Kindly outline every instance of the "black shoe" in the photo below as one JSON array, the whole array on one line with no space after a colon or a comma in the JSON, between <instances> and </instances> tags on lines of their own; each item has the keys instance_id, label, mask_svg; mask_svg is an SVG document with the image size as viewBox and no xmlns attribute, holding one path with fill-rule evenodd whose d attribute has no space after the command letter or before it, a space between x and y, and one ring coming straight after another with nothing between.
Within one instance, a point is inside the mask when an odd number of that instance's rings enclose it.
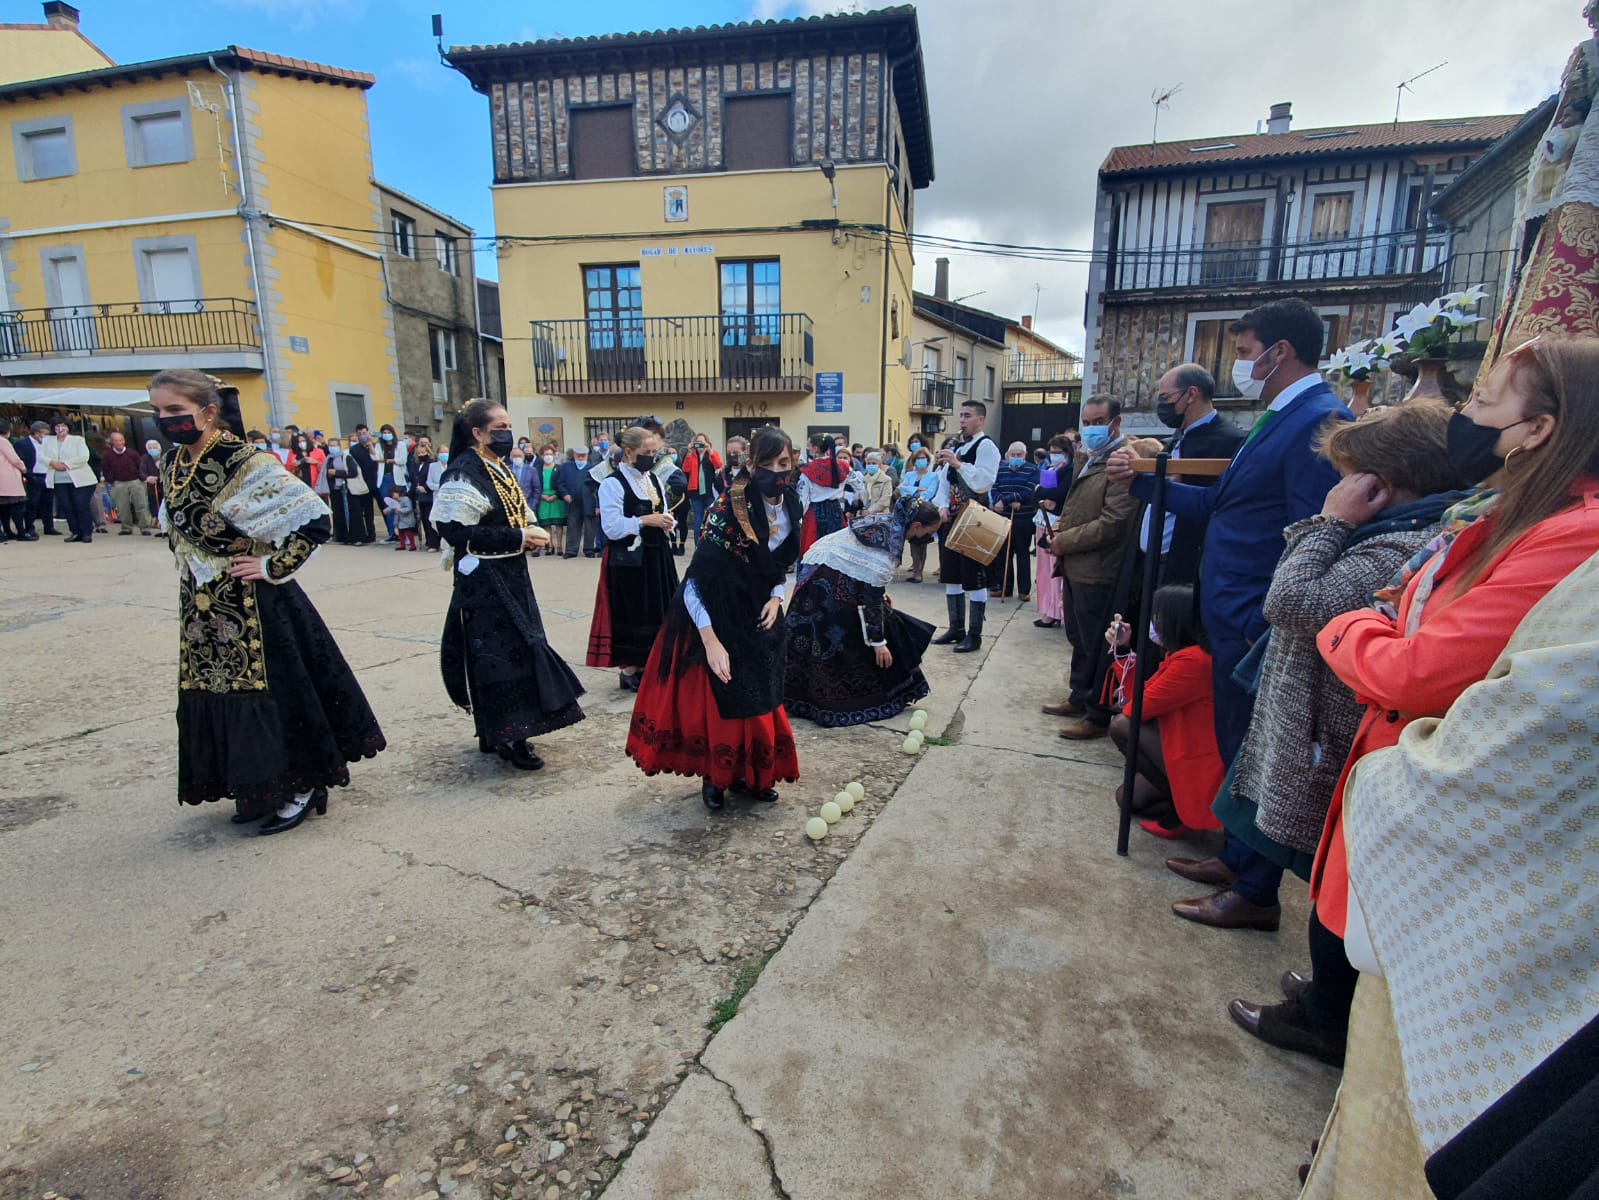
<instances>
[{"instance_id":1,"label":"black shoe","mask_svg":"<svg viewBox=\"0 0 1599 1200\"><path fill-rule=\"evenodd\" d=\"M64 538L61 544L84 543L88 540L76 535L72 535Z\"/></svg>"},{"instance_id":2,"label":"black shoe","mask_svg":"<svg viewBox=\"0 0 1599 1200\"><path fill-rule=\"evenodd\" d=\"M962 641L966 636L966 598L964 592L945 596L950 625L944 635L932 639L931 645L953 645Z\"/></svg>"},{"instance_id":3,"label":"black shoe","mask_svg":"<svg viewBox=\"0 0 1599 1200\"><path fill-rule=\"evenodd\" d=\"M619 675L619 685L622 690L637 693L640 689L642 675L641 673Z\"/></svg>"},{"instance_id":4,"label":"black shoe","mask_svg":"<svg viewBox=\"0 0 1599 1200\"><path fill-rule=\"evenodd\" d=\"M759 802L768 803L774 803L780 799L777 789L769 788L756 792L752 793L753 799Z\"/></svg>"},{"instance_id":5,"label":"black shoe","mask_svg":"<svg viewBox=\"0 0 1599 1200\"><path fill-rule=\"evenodd\" d=\"M53 528L45 528L43 532L45 536L61 536L60 531Z\"/></svg>"},{"instance_id":6,"label":"black shoe","mask_svg":"<svg viewBox=\"0 0 1599 1200\"><path fill-rule=\"evenodd\" d=\"M520 739L514 743L500 747L497 751L503 760L522 770L538 770L543 768L545 764L541 757L531 748L526 739Z\"/></svg>"},{"instance_id":7,"label":"black shoe","mask_svg":"<svg viewBox=\"0 0 1599 1200\"><path fill-rule=\"evenodd\" d=\"M250 824L262 821L266 818L258 814L253 816L247 816L240 812L235 812L230 818L230 822L236 825Z\"/></svg>"},{"instance_id":8,"label":"black shoe","mask_svg":"<svg viewBox=\"0 0 1599 1200\"><path fill-rule=\"evenodd\" d=\"M317 788L312 793L305 806L290 818L281 818L274 816L259 828L258 834L264 836L292 830L302 823L313 809L320 815L325 815L327 809L328 795L326 788Z\"/></svg>"},{"instance_id":9,"label":"black shoe","mask_svg":"<svg viewBox=\"0 0 1599 1200\"><path fill-rule=\"evenodd\" d=\"M481 753L488 754L492 754L496 753L496 747L486 739L480 736L478 740L478 747Z\"/></svg>"},{"instance_id":10,"label":"black shoe","mask_svg":"<svg viewBox=\"0 0 1599 1200\"><path fill-rule=\"evenodd\" d=\"M702 801L707 809L713 811L719 811L723 809L725 804L725 794L723 790L715 787L710 779L705 779L702 783Z\"/></svg>"},{"instance_id":11,"label":"black shoe","mask_svg":"<svg viewBox=\"0 0 1599 1200\"><path fill-rule=\"evenodd\" d=\"M976 651L981 647L987 602L972 601L970 607L970 621L967 628L967 634L954 648L954 653L968 653Z\"/></svg>"}]
</instances>

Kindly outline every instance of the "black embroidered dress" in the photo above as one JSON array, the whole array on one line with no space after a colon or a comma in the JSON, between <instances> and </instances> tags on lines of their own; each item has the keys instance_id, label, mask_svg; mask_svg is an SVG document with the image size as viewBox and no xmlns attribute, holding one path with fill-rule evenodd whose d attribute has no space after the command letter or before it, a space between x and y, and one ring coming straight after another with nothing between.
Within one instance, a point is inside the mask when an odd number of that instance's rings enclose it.
<instances>
[{"instance_id":1,"label":"black embroidered dress","mask_svg":"<svg viewBox=\"0 0 1599 1200\"><path fill-rule=\"evenodd\" d=\"M641 526L635 538L609 539L603 555L595 599L586 664L592 667L644 667L679 583L669 537L663 529ZM622 470L611 477L621 492L623 518L636 519L666 510L665 488L654 473ZM639 498L632 485L633 478L641 480L651 499ZM602 509L612 481L608 478L601 486Z\"/></svg>"},{"instance_id":2,"label":"black embroidered dress","mask_svg":"<svg viewBox=\"0 0 1599 1200\"><path fill-rule=\"evenodd\" d=\"M330 535L329 512L320 498L273 456L226 434L210 445L191 468L175 448L162 457L161 472L168 536L180 573L178 784L180 802L198 804L231 797L244 817L267 816L298 793L349 784L348 762L377 755L386 741L357 681L319 615L292 576ZM268 581L241 582L225 574L233 556L262 557Z\"/></svg>"},{"instance_id":3,"label":"black embroidered dress","mask_svg":"<svg viewBox=\"0 0 1599 1200\"><path fill-rule=\"evenodd\" d=\"M575 674L547 642L523 547L523 531L532 520L523 495L507 467L473 452L453 455L433 501L432 522L451 550L446 559L455 584L441 640L441 668L447 692L455 703L473 714L478 737L493 747L503 746L574 724L585 717L577 701L584 689ZM490 472L500 472L510 487L496 488ZM521 511L508 513L506 496L514 495Z\"/></svg>"}]
</instances>

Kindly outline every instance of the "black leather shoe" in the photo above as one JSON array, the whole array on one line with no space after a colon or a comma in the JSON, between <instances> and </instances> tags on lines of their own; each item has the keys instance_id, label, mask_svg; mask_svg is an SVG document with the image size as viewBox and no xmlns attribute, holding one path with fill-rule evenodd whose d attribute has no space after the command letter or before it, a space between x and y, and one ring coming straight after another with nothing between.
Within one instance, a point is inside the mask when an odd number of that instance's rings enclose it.
<instances>
[{"instance_id":1,"label":"black leather shoe","mask_svg":"<svg viewBox=\"0 0 1599 1200\"><path fill-rule=\"evenodd\" d=\"M293 817L285 818L273 817L260 827L257 834L264 836L292 830L304 821L313 809L320 815L326 815L328 796L326 788L316 788L306 804Z\"/></svg>"},{"instance_id":2,"label":"black leather shoe","mask_svg":"<svg viewBox=\"0 0 1599 1200\"><path fill-rule=\"evenodd\" d=\"M754 799L759 802L768 803L773 803L779 800L779 794L776 789L768 788L760 791L752 793Z\"/></svg>"},{"instance_id":3,"label":"black leather shoe","mask_svg":"<svg viewBox=\"0 0 1599 1200\"><path fill-rule=\"evenodd\" d=\"M710 780L706 779L702 783L702 801L707 809L713 811L721 811L725 805L725 794L723 790L715 787Z\"/></svg>"},{"instance_id":4,"label":"black leather shoe","mask_svg":"<svg viewBox=\"0 0 1599 1200\"><path fill-rule=\"evenodd\" d=\"M1280 982L1280 988L1285 999L1294 1000L1309 988L1312 980L1294 970L1287 970L1282 976Z\"/></svg>"},{"instance_id":5,"label":"black leather shoe","mask_svg":"<svg viewBox=\"0 0 1599 1200\"><path fill-rule=\"evenodd\" d=\"M247 816L242 813L236 812L230 818L231 823L237 825L250 824L260 822L267 819L260 815Z\"/></svg>"},{"instance_id":6,"label":"black leather shoe","mask_svg":"<svg viewBox=\"0 0 1599 1200\"><path fill-rule=\"evenodd\" d=\"M544 767L544 761L531 747L525 738L510 745L500 747L497 751L503 760L520 769L527 770L538 770Z\"/></svg>"},{"instance_id":7,"label":"black leather shoe","mask_svg":"<svg viewBox=\"0 0 1599 1200\"><path fill-rule=\"evenodd\" d=\"M1333 1066L1344 1066L1345 1044L1326 1037L1311 1029L1305 1021L1298 1004L1292 1001L1266 1006L1235 999L1228 1004L1228 1013L1234 1022L1248 1033L1274 1047L1307 1054Z\"/></svg>"},{"instance_id":8,"label":"black leather shoe","mask_svg":"<svg viewBox=\"0 0 1599 1200\"><path fill-rule=\"evenodd\" d=\"M622 690L637 693L640 689L642 674L637 672L633 674L620 674L619 679L619 685Z\"/></svg>"}]
</instances>

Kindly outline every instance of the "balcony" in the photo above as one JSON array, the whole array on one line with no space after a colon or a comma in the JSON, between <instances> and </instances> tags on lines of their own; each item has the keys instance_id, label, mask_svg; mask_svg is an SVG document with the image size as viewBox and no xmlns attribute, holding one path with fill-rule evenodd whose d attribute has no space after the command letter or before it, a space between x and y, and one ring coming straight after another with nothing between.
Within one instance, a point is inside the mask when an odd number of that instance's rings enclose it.
<instances>
[{"instance_id":1,"label":"balcony","mask_svg":"<svg viewBox=\"0 0 1599 1200\"><path fill-rule=\"evenodd\" d=\"M1081 384L1083 376L1082 359L1057 356L1030 355L1014 353L1007 356L1004 387L1010 390L1066 390L1069 385Z\"/></svg>"},{"instance_id":2,"label":"balcony","mask_svg":"<svg viewBox=\"0 0 1599 1200\"><path fill-rule=\"evenodd\" d=\"M1365 237L1320 240L1276 245L1260 241L1117 251L1111 263L1108 290L1114 292L1191 289L1210 293L1256 289L1263 285L1337 284L1361 281L1405 283L1416 276L1435 272L1448 256L1448 234L1435 230L1411 230Z\"/></svg>"},{"instance_id":3,"label":"balcony","mask_svg":"<svg viewBox=\"0 0 1599 1200\"><path fill-rule=\"evenodd\" d=\"M734 393L811 393L814 386L814 339L811 319L800 313L746 316L620 317L531 322L536 390L550 396Z\"/></svg>"},{"instance_id":4,"label":"balcony","mask_svg":"<svg viewBox=\"0 0 1599 1200\"><path fill-rule=\"evenodd\" d=\"M236 298L209 298L150 302L134 302L0 311L0 376L26 376L144 372L171 367L259 370L263 368L260 331L255 302Z\"/></svg>"},{"instance_id":5,"label":"balcony","mask_svg":"<svg viewBox=\"0 0 1599 1200\"><path fill-rule=\"evenodd\" d=\"M928 370L912 372L912 390L909 408L914 412L950 414L955 410L955 381L952 377Z\"/></svg>"}]
</instances>

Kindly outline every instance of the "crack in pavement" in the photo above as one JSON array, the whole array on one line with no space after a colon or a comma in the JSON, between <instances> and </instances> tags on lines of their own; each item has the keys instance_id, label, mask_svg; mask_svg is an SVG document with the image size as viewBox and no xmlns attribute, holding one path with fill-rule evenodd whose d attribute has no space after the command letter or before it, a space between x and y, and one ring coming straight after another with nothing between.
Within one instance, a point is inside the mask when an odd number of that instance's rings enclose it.
<instances>
[{"instance_id":1,"label":"crack in pavement","mask_svg":"<svg viewBox=\"0 0 1599 1200\"><path fill-rule=\"evenodd\" d=\"M1093 759L1086 759L1066 753L1053 753L1042 751L1023 750L1012 747L999 746L975 742L962 743L969 748L1015 754L1057 762L1068 762L1080 765L1102 767L1107 770L1121 770L1120 766Z\"/></svg>"},{"instance_id":2,"label":"crack in pavement","mask_svg":"<svg viewBox=\"0 0 1599 1200\"><path fill-rule=\"evenodd\" d=\"M399 858L409 866L420 865L449 871L463 878L476 880L488 883L521 899L527 894L524 890L507 884L481 872L468 871L449 863L419 859L413 851L392 849L370 839L356 837L348 839L379 850L382 854Z\"/></svg>"},{"instance_id":3,"label":"crack in pavement","mask_svg":"<svg viewBox=\"0 0 1599 1200\"><path fill-rule=\"evenodd\" d=\"M28 743L27 745L0 749L0 757L18 753L24 750L37 750L67 742L74 741L123 726L144 721L166 718L166 713L147 713L139 716L77 731L60 737Z\"/></svg>"},{"instance_id":4,"label":"crack in pavement","mask_svg":"<svg viewBox=\"0 0 1599 1200\"><path fill-rule=\"evenodd\" d=\"M765 1163L774 1195L782 1200L792 1200L791 1194L784 1184L776 1166L773 1143L763 1127L757 1127L755 1119L751 1117L732 1084L718 1076L697 1057L696 1064L705 1075L724 1089L747 1128L758 1138L762 1146Z\"/></svg>"}]
</instances>

